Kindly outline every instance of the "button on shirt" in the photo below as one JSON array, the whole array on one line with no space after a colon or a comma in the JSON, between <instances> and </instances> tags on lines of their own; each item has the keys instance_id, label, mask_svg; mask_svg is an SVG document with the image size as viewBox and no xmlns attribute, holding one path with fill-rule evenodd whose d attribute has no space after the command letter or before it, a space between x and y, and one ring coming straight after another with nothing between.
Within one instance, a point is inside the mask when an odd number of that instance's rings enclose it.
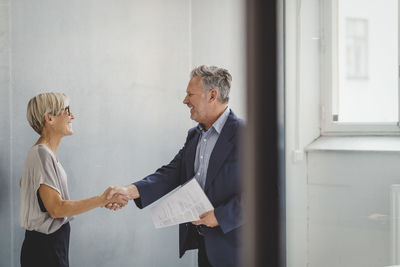
<instances>
[{"instance_id":1,"label":"button on shirt","mask_svg":"<svg viewBox=\"0 0 400 267\"><path fill-rule=\"evenodd\" d=\"M197 131L201 134L197 145L196 154L194 165L195 174L194 178L199 182L200 186L204 189L206 181L207 173L209 162L210 157L224 125L228 117L230 112L230 108L228 106L223 113L206 132L204 128L200 123L197 127Z\"/></svg>"}]
</instances>

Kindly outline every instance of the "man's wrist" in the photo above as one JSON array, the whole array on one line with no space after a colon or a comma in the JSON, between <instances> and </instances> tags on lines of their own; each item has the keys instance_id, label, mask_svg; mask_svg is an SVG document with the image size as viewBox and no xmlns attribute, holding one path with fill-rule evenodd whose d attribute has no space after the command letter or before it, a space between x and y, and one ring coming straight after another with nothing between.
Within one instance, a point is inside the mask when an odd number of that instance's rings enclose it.
<instances>
[{"instance_id":1,"label":"man's wrist","mask_svg":"<svg viewBox=\"0 0 400 267\"><path fill-rule=\"evenodd\" d=\"M128 189L128 193L131 199L135 199L140 197L139 191L138 190L136 186L137 185L131 184L130 184L125 187Z\"/></svg>"}]
</instances>

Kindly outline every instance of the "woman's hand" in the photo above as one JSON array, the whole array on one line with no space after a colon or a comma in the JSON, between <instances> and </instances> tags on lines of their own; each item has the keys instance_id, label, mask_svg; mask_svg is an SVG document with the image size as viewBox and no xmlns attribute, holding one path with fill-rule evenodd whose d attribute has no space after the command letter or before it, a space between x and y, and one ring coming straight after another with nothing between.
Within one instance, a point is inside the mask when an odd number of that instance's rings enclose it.
<instances>
[{"instance_id":1,"label":"woman's hand","mask_svg":"<svg viewBox=\"0 0 400 267\"><path fill-rule=\"evenodd\" d=\"M104 206L110 203L115 203L116 209L120 209L128 203L128 197L118 193L111 195L110 199L107 199L108 194L112 191L112 187L107 189L104 193L93 197L81 200L73 201L75 200L63 200L59 192L55 189L45 184L41 184L39 188L39 193L45 207L49 214L53 218L59 218L68 217L83 213L95 208Z\"/></svg>"},{"instance_id":2,"label":"woman's hand","mask_svg":"<svg viewBox=\"0 0 400 267\"><path fill-rule=\"evenodd\" d=\"M110 199L116 194L120 194L125 196L129 199L127 200L132 200L140 197L139 191L138 191L137 187L133 184L128 184L130 185L122 186L112 186L108 188L112 190L109 190L108 193L107 198ZM117 210L121 208L119 204L111 202L105 205L106 208L112 210Z\"/></svg>"},{"instance_id":3,"label":"woman's hand","mask_svg":"<svg viewBox=\"0 0 400 267\"><path fill-rule=\"evenodd\" d=\"M107 206L111 206L113 210L117 210L120 209L128 204L129 198L127 195L124 195L119 193L115 193L111 195L111 199L109 194L116 190L115 189L114 186L109 186L111 187L107 188L101 196L103 203L102 207Z\"/></svg>"}]
</instances>

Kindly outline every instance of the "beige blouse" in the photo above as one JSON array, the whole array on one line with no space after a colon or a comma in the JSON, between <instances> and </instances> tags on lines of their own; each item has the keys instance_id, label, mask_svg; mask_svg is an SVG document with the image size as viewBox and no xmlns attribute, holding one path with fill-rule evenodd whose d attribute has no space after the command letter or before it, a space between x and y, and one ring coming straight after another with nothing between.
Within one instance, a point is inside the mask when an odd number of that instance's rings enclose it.
<instances>
[{"instance_id":1,"label":"beige blouse","mask_svg":"<svg viewBox=\"0 0 400 267\"><path fill-rule=\"evenodd\" d=\"M55 232L64 224L73 219L73 217L68 217L53 219L46 210L44 213L40 208L37 191L42 183L58 191L63 200L69 200L69 194L67 184L67 176L60 162L59 163L51 150L43 144L39 144L32 147L28 152L21 181L20 196L20 207L19 220L20 226L28 230L34 230L45 234L49 234Z\"/></svg>"}]
</instances>

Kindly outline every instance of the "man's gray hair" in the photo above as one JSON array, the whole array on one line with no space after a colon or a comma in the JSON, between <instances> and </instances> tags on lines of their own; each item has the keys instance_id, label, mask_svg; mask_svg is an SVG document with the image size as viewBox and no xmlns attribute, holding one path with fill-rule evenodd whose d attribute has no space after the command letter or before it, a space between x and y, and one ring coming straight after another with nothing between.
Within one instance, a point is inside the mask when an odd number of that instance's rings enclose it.
<instances>
[{"instance_id":1,"label":"man's gray hair","mask_svg":"<svg viewBox=\"0 0 400 267\"><path fill-rule=\"evenodd\" d=\"M231 85L232 77L228 70L214 66L201 65L192 70L190 77L191 79L197 76L201 78L201 82L204 90L206 92L214 88L218 90L218 98L222 104L228 103L229 99L229 94Z\"/></svg>"}]
</instances>

